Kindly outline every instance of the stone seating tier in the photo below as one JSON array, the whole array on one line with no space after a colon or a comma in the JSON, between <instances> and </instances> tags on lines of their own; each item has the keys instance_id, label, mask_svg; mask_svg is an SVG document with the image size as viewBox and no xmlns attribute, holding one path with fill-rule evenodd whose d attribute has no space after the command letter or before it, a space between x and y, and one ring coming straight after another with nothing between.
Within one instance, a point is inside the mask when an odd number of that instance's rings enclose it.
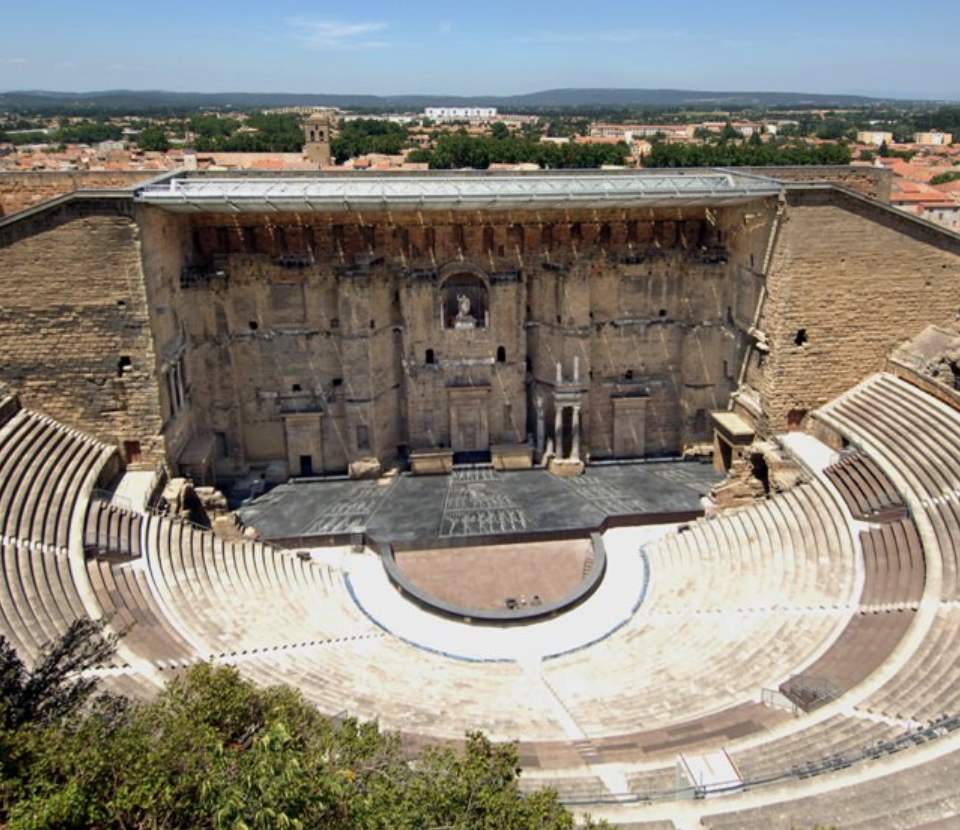
<instances>
[{"instance_id":1,"label":"stone seating tier","mask_svg":"<svg viewBox=\"0 0 960 830\"><path fill-rule=\"evenodd\" d=\"M0 529L2 533L2 573L0 577L0 630L28 662L34 660L45 645L60 636L74 620L87 614L70 566L71 540L75 524L83 521L89 495L98 477L115 450L31 410L19 410L0 429Z\"/></svg>"},{"instance_id":2,"label":"stone seating tier","mask_svg":"<svg viewBox=\"0 0 960 830\"><path fill-rule=\"evenodd\" d=\"M86 519L84 534L84 546L88 555L105 555L121 557L140 557L142 552L141 547L142 524L145 518L143 514L114 505L104 499L95 499L91 500Z\"/></svg>"},{"instance_id":3,"label":"stone seating tier","mask_svg":"<svg viewBox=\"0 0 960 830\"><path fill-rule=\"evenodd\" d=\"M902 518L906 513L906 508L900 496L893 485L874 462L862 453L856 452L845 453L837 463L826 468L824 472L840 493L854 518L866 521L885 521Z\"/></svg>"},{"instance_id":4,"label":"stone seating tier","mask_svg":"<svg viewBox=\"0 0 960 830\"><path fill-rule=\"evenodd\" d=\"M832 791L797 800L785 800L771 806L704 817L700 824L713 830L793 830L798 827L837 827L846 830L904 830L911 828L946 830L960 825L960 795L955 784L960 773L960 753L952 753L938 760L925 763L893 775L876 776L862 783L851 784Z\"/></svg>"}]
</instances>

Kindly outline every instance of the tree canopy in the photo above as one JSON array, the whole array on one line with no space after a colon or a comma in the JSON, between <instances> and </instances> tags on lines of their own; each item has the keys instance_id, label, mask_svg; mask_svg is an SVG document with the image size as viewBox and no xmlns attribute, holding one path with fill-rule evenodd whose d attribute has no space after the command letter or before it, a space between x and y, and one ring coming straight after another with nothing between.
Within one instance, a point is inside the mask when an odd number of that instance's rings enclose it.
<instances>
[{"instance_id":1,"label":"tree canopy","mask_svg":"<svg viewBox=\"0 0 960 830\"><path fill-rule=\"evenodd\" d=\"M137 136L137 144L142 150L149 151L166 151L170 146L164 129L156 126L143 128Z\"/></svg>"},{"instance_id":2,"label":"tree canopy","mask_svg":"<svg viewBox=\"0 0 960 830\"><path fill-rule=\"evenodd\" d=\"M154 830L354 830L420 830L426 828L521 830L574 830L574 819L549 789L525 794L519 788L518 750L515 744L495 745L478 733L467 734L464 749L428 748L415 760L404 756L398 736L380 732L376 724L325 718L290 687L259 688L242 679L235 668L200 663L171 680L152 703L134 703L110 696L94 697L96 682L75 676L108 657L114 645L101 637L96 624L85 623L49 649L30 673L0 637L0 824L11 830L150 828Z\"/></svg>"},{"instance_id":3,"label":"tree canopy","mask_svg":"<svg viewBox=\"0 0 960 830\"><path fill-rule=\"evenodd\" d=\"M195 115L190 120L190 128L194 135L196 149L205 152L211 151L228 152L300 152L304 139L298 118L293 115L273 113L253 113L243 122L234 118L205 115Z\"/></svg>"},{"instance_id":4,"label":"tree canopy","mask_svg":"<svg viewBox=\"0 0 960 830\"><path fill-rule=\"evenodd\" d=\"M382 119L357 119L343 123L338 136L332 141L331 148L337 162L341 164L351 158L369 153L399 154L408 142L408 133L402 125Z\"/></svg>"},{"instance_id":5,"label":"tree canopy","mask_svg":"<svg viewBox=\"0 0 960 830\"><path fill-rule=\"evenodd\" d=\"M644 167L708 167L790 165L841 165L850 163L851 153L847 146L837 143L828 143L817 145L793 144L763 144L724 142L716 144L677 144L658 142L644 159Z\"/></svg>"},{"instance_id":6,"label":"tree canopy","mask_svg":"<svg viewBox=\"0 0 960 830\"><path fill-rule=\"evenodd\" d=\"M432 169L457 169L462 168L485 169L494 163L534 163L546 169L571 168L595 168L605 165L622 165L627 161L628 149L625 143L609 144L588 144L543 142L512 134L505 138L498 139L491 136L470 136L463 132L442 134L433 149L416 151L408 157L409 161L427 162Z\"/></svg>"}]
</instances>

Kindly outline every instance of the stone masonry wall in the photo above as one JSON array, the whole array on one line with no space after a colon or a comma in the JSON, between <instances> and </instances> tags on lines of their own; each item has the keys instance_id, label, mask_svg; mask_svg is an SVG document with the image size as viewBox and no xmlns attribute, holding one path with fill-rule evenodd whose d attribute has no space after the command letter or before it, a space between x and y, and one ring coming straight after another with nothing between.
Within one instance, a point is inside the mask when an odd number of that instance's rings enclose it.
<instances>
[{"instance_id":1,"label":"stone masonry wall","mask_svg":"<svg viewBox=\"0 0 960 830\"><path fill-rule=\"evenodd\" d=\"M887 204L890 202L893 173L891 169L866 165L797 165L791 166L747 167L737 168L737 171L773 178L786 183L800 183L807 182L836 184L853 190Z\"/></svg>"},{"instance_id":2,"label":"stone masonry wall","mask_svg":"<svg viewBox=\"0 0 960 830\"><path fill-rule=\"evenodd\" d=\"M152 171L79 171L53 172L39 171L35 172L0 172L0 217L13 214L45 201L79 189L129 188L157 174Z\"/></svg>"},{"instance_id":3,"label":"stone masonry wall","mask_svg":"<svg viewBox=\"0 0 960 830\"><path fill-rule=\"evenodd\" d=\"M0 248L0 379L18 393L24 406L36 408L72 426L122 448L125 441L139 441L142 467L152 468L163 460L163 453L149 316L144 290L137 225L131 217L94 215L79 216L41 233L20 238Z\"/></svg>"},{"instance_id":4,"label":"stone masonry wall","mask_svg":"<svg viewBox=\"0 0 960 830\"><path fill-rule=\"evenodd\" d=\"M613 455L614 397L647 395L645 454L672 453L709 436L709 410L726 406L745 338L734 321L735 309L752 308L756 285L734 278L716 228L718 215L736 209L666 211L507 212L202 216L176 217L187 248L179 280L171 265L163 269L164 288L151 288L151 295L165 295L186 333L194 430L214 432L238 472L250 465L285 459L291 420L296 419L297 446L303 448L304 415L318 414L314 467L332 473L367 455L389 460L402 448L451 446L455 390L470 387L488 390L482 406L490 444L522 442L534 429L533 401L538 394L545 399L548 425L553 425L552 394L558 361L569 380L577 356L582 380L591 388L583 403L584 446L596 459ZM482 282L489 325L459 332L444 323L446 280L466 275ZM150 285L161 278L148 266Z\"/></svg>"},{"instance_id":5,"label":"stone masonry wall","mask_svg":"<svg viewBox=\"0 0 960 830\"><path fill-rule=\"evenodd\" d=\"M780 431L876 370L881 370L890 351L906 338L914 336L928 324L953 320L960 306L960 237L912 220L882 206L835 191L791 192L767 282L769 293L761 325L770 339L770 352L754 379L763 397L765 431Z\"/></svg>"}]
</instances>

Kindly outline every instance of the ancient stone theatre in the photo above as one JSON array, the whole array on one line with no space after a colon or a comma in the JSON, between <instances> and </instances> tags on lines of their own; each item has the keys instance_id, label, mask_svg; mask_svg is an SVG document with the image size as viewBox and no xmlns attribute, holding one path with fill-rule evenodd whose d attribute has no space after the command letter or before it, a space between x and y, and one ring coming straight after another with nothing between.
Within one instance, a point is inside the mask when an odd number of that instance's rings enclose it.
<instances>
[{"instance_id":1,"label":"ancient stone theatre","mask_svg":"<svg viewBox=\"0 0 960 830\"><path fill-rule=\"evenodd\" d=\"M121 637L115 658L94 671L106 688L144 698L200 660L229 663L256 683L291 683L324 714L376 720L414 750L482 729L496 741L518 741L524 787L552 786L572 809L646 828L947 827L960 818L955 782L960 770L960 236L890 207L890 172L869 166L597 171L368 173L329 170L329 124L319 116L307 125L317 172L279 175L177 172L123 186L78 189L0 219L0 632L32 666L75 618L101 619Z\"/></svg>"}]
</instances>

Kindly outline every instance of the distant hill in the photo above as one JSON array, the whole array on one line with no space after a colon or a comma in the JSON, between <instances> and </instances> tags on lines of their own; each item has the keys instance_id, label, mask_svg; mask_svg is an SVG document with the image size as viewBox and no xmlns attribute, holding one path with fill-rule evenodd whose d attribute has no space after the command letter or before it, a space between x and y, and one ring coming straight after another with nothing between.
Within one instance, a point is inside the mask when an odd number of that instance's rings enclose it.
<instances>
[{"instance_id":1,"label":"distant hill","mask_svg":"<svg viewBox=\"0 0 960 830\"><path fill-rule=\"evenodd\" d=\"M57 109L134 111L209 108L257 108L291 106L328 106L381 109L420 110L426 106L495 106L504 110L516 109L643 107L657 108L687 106L723 107L846 106L868 105L894 100L857 95L778 92L736 92L663 89L569 88L547 90L518 95L502 96L399 95L264 93L233 92L213 93L173 92L157 90L115 90L79 93L30 90L0 93L0 109L23 111Z\"/></svg>"}]
</instances>

